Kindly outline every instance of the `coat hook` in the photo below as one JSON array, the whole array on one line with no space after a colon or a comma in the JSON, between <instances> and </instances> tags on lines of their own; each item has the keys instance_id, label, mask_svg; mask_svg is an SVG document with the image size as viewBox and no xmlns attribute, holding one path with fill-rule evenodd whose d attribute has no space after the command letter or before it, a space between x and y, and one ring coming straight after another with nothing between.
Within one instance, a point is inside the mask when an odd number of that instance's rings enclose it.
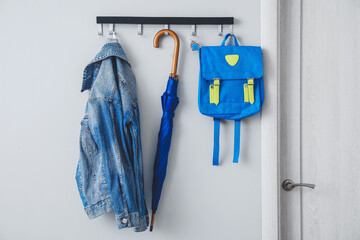
<instances>
[{"instance_id":1,"label":"coat hook","mask_svg":"<svg viewBox=\"0 0 360 240\"><path fill-rule=\"evenodd\" d=\"M191 36L196 36L196 25L191 25Z\"/></svg>"},{"instance_id":2,"label":"coat hook","mask_svg":"<svg viewBox=\"0 0 360 240\"><path fill-rule=\"evenodd\" d=\"M114 32L115 31L115 27L114 24L109 24L109 32Z\"/></svg>"},{"instance_id":3,"label":"coat hook","mask_svg":"<svg viewBox=\"0 0 360 240\"><path fill-rule=\"evenodd\" d=\"M142 35L143 33L143 28L142 24L138 24L138 35Z\"/></svg>"},{"instance_id":4,"label":"coat hook","mask_svg":"<svg viewBox=\"0 0 360 240\"><path fill-rule=\"evenodd\" d=\"M113 24L109 24L109 35L112 35L112 38L116 38L115 25Z\"/></svg>"},{"instance_id":5,"label":"coat hook","mask_svg":"<svg viewBox=\"0 0 360 240\"><path fill-rule=\"evenodd\" d=\"M170 29L169 24L165 24L164 27L164 29ZM168 32L165 32L165 35L168 35Z\"/></svg>"},{"instance_id":6,"label":"coat hook","mask_svg":"<svg viewBox=\"0 0 360 240\"><path fill-rule=\"evenodd\" d=\"M223 25L218 25L218 32L219 30L218 36L223 36Z\"/></svg>"},{"instance_id":7,"label":"coat hook","mask_svg":"<svg viewBox=\"0 0 360 240\"><path fill-rule=\"evenodd\" d=\"M229 27L230 33L232 36L234 33L233 28L233 24L232 23Z\"/></svg>"},{"instance_id":8,"label":"coat hook","mask_svg":"<svg viewBox=\"0 0 360 240\"><path fill-rule=\"evenodd\" d=\"M98 35L103 35L103 25L102 24L98 24Z\"/></svg>"}]
</instances>

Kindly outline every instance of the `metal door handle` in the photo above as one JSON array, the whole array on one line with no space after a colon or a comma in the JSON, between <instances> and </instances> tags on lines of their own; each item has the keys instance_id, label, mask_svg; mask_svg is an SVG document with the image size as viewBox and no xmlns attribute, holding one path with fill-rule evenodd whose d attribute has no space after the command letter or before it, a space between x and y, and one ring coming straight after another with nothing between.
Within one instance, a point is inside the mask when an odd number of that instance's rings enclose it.
<instances>
[{"instance_id":1,"label":"metal door handle","mask_svg":"<svg viewBox=\"0 0 360 240\"><path fill-rule=\"evenodd\" d=\"M286 191L290 191L295 187L308 187L313 189L315 188L315 184L301 183L295 183L291 180L289 179L285 179L287 180L284 180L282 184L282 188Z\"/></svg>"}]
</instances>

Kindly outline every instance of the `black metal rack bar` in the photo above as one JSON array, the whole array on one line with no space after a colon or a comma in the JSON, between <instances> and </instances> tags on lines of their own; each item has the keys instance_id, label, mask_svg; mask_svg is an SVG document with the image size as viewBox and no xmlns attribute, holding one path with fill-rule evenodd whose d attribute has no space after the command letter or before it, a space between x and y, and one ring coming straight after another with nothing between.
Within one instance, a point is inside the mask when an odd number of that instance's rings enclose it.
<instances>
[{"instance_id":1,"label":"black metal rack bar","mask_svg":"<svg viewBox=\"0 0 360 240\"><path fill-rule=\"evenodd\" d=\"M188 25L230 25L234 24L234 17L140 17L120 16L122 17L116 16L98 16L96 20L97 24L153 24Z\"/></svg>"}]
</instances>

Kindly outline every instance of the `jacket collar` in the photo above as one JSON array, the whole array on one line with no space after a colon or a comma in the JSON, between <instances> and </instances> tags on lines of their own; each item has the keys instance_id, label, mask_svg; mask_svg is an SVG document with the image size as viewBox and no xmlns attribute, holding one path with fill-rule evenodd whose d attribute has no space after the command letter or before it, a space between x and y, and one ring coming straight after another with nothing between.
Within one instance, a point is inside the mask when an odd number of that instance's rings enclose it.
<instances>
[{"instance_id":1,"label":"jacket collar","mask_svg":"<svg viewBox=\"0 0 360 240\"><path fill-rule=\"evenodd\" d=\"M130 65L124 51L118 41L115 41L107 40L106 44L103 46L101 50L95 57L85 68L83 76L83 80L81 92L90 89L93 83L94 79L93 75L94 73L94 63L99 62L103 60L112 56L115 56L125 61Z\"/></svg>"}]
</instances>

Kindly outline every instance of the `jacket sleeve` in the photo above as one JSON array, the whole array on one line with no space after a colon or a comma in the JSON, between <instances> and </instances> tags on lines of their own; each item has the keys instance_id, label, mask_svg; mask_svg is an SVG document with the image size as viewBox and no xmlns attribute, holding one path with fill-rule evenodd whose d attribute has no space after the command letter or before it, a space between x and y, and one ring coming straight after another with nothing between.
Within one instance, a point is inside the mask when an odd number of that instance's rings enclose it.
<instances>
[{"instance_id":1,"label":"jacket sleeve","mask_svg":"<svg viewBox=\"0 0 360 240\"><path fill-rule=\"evenodd\" d=\"M122 195L119 191L121 188L120 184L121 182L120 175L121 175L119 163L120 162L119 155L119 151L117 145L117 140L115 136L115 132L114 121L112 117L111 110L111 105L106 101L100 101L96 100L94 101L89 101L89 106L88 104L92 131L93 131L95 140L99 148L103 163L105 175L108 185L114 209L121 211L124 209Z\"/></svg>"},{"instance_id":2,"label":"jacket sleeve","mask_svg":"<svg viewBox=\"0 0 360 240\"><path fill-rule=\"evenodd\" d=\"M89 115L90 115L91 128L94 134L94 137L99 149L103 163L105 175L113 206L115 213L126 213L115 217L120 227L124 227L121 225L132 224L130 219L123 221L130 213L137 212L136 199L136 194L133 169L131 162L132 160L131 142L128 141L128 135L124 116L122 116L123 113L121 105L105 100L91 100L88 104Z\"/></svg>"}]
</instances>

